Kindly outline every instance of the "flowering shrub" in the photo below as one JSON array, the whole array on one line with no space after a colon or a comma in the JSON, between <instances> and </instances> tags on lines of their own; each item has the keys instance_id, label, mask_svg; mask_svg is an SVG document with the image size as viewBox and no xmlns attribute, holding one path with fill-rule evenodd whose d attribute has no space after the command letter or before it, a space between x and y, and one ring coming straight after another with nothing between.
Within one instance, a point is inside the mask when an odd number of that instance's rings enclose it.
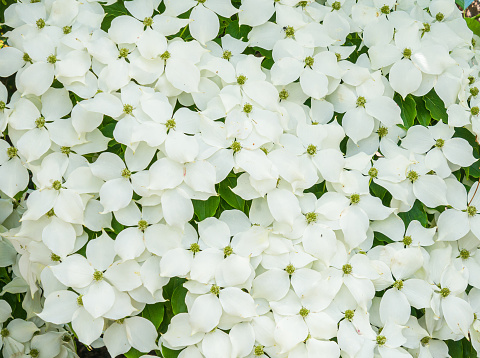
<instances>
[{"instance_id":1,"label":"flowering shrub","mask_svg":"<svg viewBox=\"0 0 480 358\"><path fill-rule=\"evenodd\" d=\"M112 357L123 354L130 358L146 354L183 358L268 357L273 358L474 357L480 350L480 178L478 137L480 133L479 56L479 23L463 17L452 0L341 0L145 0L121 1L34 0L13 2L4 12L6 46L0 49L0 75L15 82L14 94L0 83L0 296L1 349L4 357L60 358L75 357L74 337L87 346L106 347Z\"/></svg>"}]
</instances>

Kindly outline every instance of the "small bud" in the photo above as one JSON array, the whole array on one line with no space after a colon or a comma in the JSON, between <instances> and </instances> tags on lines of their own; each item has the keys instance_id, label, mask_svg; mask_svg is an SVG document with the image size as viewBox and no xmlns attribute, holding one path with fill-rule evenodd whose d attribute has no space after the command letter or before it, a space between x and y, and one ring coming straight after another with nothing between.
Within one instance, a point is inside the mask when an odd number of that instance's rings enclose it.
<instances>
[{"instance_id":1,"label":"small bud","mask_svg":"<svg viewBox=\"0 0 480 358\"><path fill-rule=\"evenodd\" d=\"M470 94L475 97L479 94L479 89L477 87L473 87L471 88L470 89Z\"/></svg>"},{"instance_id":2,"label":"small bud","mask_svg":"<svg viewBox=\"0 0 480 358\"><path fill-rule=\"evenodd\" d=\"M286 266L285 271L290 275L292 275L295 271L295 267L291 264L290 264Z\"/></svg>"},{"instance_id":3,"label":"small bud","mask_svg":"<svg viewBox=\"0 0 480 358\"><path fill-rule=\"evenodd\" d=\"M39 18L36 22L36 25L38 29L42 29L44 28L46 24L45 25L45 20L40 18L40 20Z\"/></svg>"},{"instance_id":4,"label":"small bud","mask_svg":"<svg viewBox=\"0 0 480 358\"><path fill-rule=\"evenodd\" d=\"M72 339L70 335L68 334L64 334L62 337L62 341L66 343L70 342Z\"/></svg>"},{"instance_id":5,"label":"small bud","mask_svg":"<svg viewBox=\"0 0 480 358\"><path fill-rule=\"evenodd\" d=\"M341 9L341 3L338 1L334 1L336 2L332 3L332 8L333 10L337 10L337 11Z\"/></svg>"},{"instance_id":6,"label":"small bud","mask_svg":"<svg viewBox=\"0 0 480 358\"><path fill-rule=\"evenodd\" d=\"M479 107L475 106L471 108L470 111L472 115L477 116L480 112L480 111Z\"/></svg>"},{"instance_id":7,"label":"small bud","mask_svg":"<svg viewBox=\"0 0 480 358\"><path fill-rule=\"evenodd\" d=\"M63 29L63 34L67 35L67 34L71 33L72 29L72 27L70 26L64 26Z\"/></svg>"},{"instance_id":8,"label":"small bud","mask_svg":"<svg viewBox=\"0 0 480 358\"><path fill-rule=\"evenodd\" d=\"M350 264L346 264L342 266L342 270L345 275L351 274L353 269L351 265Z\"/></svg>"},{"instance_id":9,"label":"small bud","mask_svg":"<svg viewBox=\"0 0 480 358\"><path fill-rule=\"evenodd\" d=\"M423 23L423 30L421 30L425 33L426 32L430 32L431 28L430 24L428 23Z\"/></svg>"},{"instance_id":10,"label":"small bud","mask_svg":"<svg viewBox=\"0 0 480 358\"><path fill-rule=\"evenodd\" d=\"M228 60L230 59L232 55L231 51L227 50L226 49L223 53L222 58Z\"/></svg>"},{"instance_id":11,"label":"small bud","mask_svg":"<svg viewBox=\"0 0 480 358\"><path fill-rule=\"evenodd\" d=\"M247 77L243 75L241 75L237 77L237 84L240 85L244 85L247 79Z\"/></svg>"},{"instance_id":12,"label":"small bud","mask_svg":"<svg viewBox=\"0 0 480 358\"><path fill-rule=\"evenodd\" d=\"M280 100L286 100L289 96L289 92L287 90L283 89L279 92L279 96Z\"/></svg>"}]
</instances>

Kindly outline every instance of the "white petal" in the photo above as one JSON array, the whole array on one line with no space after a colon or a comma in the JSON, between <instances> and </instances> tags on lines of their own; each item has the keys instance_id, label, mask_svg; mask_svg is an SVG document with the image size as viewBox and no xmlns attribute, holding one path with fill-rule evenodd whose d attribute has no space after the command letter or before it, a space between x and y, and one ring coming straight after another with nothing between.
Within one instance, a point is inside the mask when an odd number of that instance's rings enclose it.
<instances>
[{"instance_id":1,"label":"white petal","mask_svg":"<svg viewBox=\"0 0 480 358\"><path fill-rule=\"evenodd\" d=\"M308 328L301 316L297 315L295 316L285 317L278 322L275 328L275 334L274 332L275 339L281 348L281 352L288 352L298 344L304 340L305 340L308 334Z\"/></svg>"},{"instance_id":2,"label":"white petal","mask_svg":"<svg viewBox=\"0 0 480 358\"><path fill-rule=\"evenodd\" d=\"M217 36L219 29L219 21L217 15L212 11L201 4L200 4L193 8L190 15L190 20L192 20L189 26L192 36L202 44L205 45L206 42L212 40Z\"/></svg>"},{"instance_id":3,"label":"white petal","mask_svg":"<svg viewBox=\"0 0 480 358\"><path fill-rule=\"evenodd\" d=\"M0 166L0 190L10 197L12 198L20 191L26 188L28 184L29 179L29 175L27 170L22 164L19 158L15 157L7 162Z\"/></svg>"},{"instance_id":4,"label":"white petal","mask_svg":"<svg viewBox=\"0 0 480 358\"><path fill-rule=\"evenodd\" d=\"M390 127L399 124L404 124L400 116L401 112L400 108L394 100L388 97L384 96L380 96L368 101L365 105L365 109L367 113L382 122L386 127Z\"/></svg>"},{"instance_id":5,"label":"white petal","mask_svg":"<svg viewBox=\"0 0 480 358\"><path fill-rule=\"evenodd\" d=\"M169 190L163 193L161 200L164 217L166 221L169 225L182 227L187 222L192 218L194 212L192 203L183 190L176 189L174 190Z\"/></svg>"},{"instance_id":6,"label":"white petal","mask_svg":"<svg viewBox=\"0 0 480 358\"><path fill-rule=\"evenodd\" d=\"M66 257L59 265L51 267L52 272L59 281L68 287L81 288L88 286L93 280L94 269L83 256L76 254Z\"/></svg>"},{"instance_id":7,"label":"white petal","mask_svg":"<svg viewBox=\"0 0 480 358\"><path fill-rule=\"evenodd\" d=\"M218 324L220 320L220 316L222 315L222 307L220 303L218 298L213 294L209 293L209 294L202 295L195 299L191 308L189 311L190 318L190 322L192 327L192 333L201 332L208 332L215 328Z\"/></svg>"},{"instance_id":8,"label":"white petal","mask_svg":"<svg viewBox=\"0 0 480 358\"><path fill-rule=\"evenodd\" d=\"M84 307L93 318L97 318L100 317L108 311L113 306L115 298L115 294L111 285L103 280L98 282L94 282L89 286L87 291L82 297Z\"/></svg>"},{"instance_id":9,"label":"white petal","mask_svg":"<svg viewBox=\"0 0 480 358\"><path fill-rule=\"evenodd\" d=\"M79 307L77 301L78 295L71 291L56 291L48 295L45 301L43 311L37 315L44 320L56 324L65 324L71 322L74 313Z\"/></svg>"},{"instance_id":10,"label":"white petal","mask_svg":"<svg viewBox=\"0 0 480 358\"><path fill-rule=\"evenodd\" d=\"M293 225L295 218L301 215L301 211L299 203L297 197L292 193L284 189L280 189L270 192L267 196L267 200L270 212L271 212L273 217L278 221L287 223Z\"/></svg>"},{"instance_id":11,"label":"white petal","mask_svg":"<svg viewBox=\"0 0 480 358\"><path fill-rule=\"evenodd\" d=\"M323 73L311 70L312 69L305 69L305 70L300 77L300 82L303 92L314 99L320 99L326 96L328 92L328 79Z\"/></svg>"},{"instance_id":12,"label":"white petal","mask_svg":"<svg viewBox=\"0 0 480 358\"><path fill-rule=\"evenodd\" d=\"M54 77L54 65L44 62L36 62L28 67L23 71L21 73L18 79L18 89L22 91L24 95L29 94L33 94L39 96L46 92L51 85L53 81Z\"/></svg>"},{"instance_id":13,"label":"white petal","mask_svg":"<svg viewBox=\"0 0 480 358\"><path fill-rule=\"evenodd\" d=\"M472 148L467 141L461 138L453 138L446 141L442 149L445 156L449 161L455 164L459 165L463 167L468 167L476 161L472 154Z\"/></svg>"},{"instance_id":14,"label":"white petal","mask_svg":"<svg viewBox=\"0 0 480 358\"><path fill-rule=\"evenodd\" d=\"M464 300L458 297L452 296L448 296L441 301L442 309L445 320L450 329L456 334L462 334L466 337L468 337L469 328L473 321L473 311L470 305Z\"/></svg>"},{"instance_id":15,"label":"white petal","mask_svg":"<svg viewBox=\"0 0 480 358\"><path fill-rule=\"evenodd\" d=\"M61 257L65 257L73 251L75 243L76 238L76 234L74 229L72 225L61 220L54 216L52 217L50 222L44 229L42 233L42 240L49 249Z\"/></svg>"},{"instance_id":16,"label":"white petal","mask_svg":"<svg viewBox=\"0 0 480 358\"><path fill-rule=\"evenodd\" d=\"M126 333L125 324L114 323L106 329L103 336L103 340L108 351L113 358L119 355L127 352L130 350L131 346L128 341Z\"/></svg>"},{"instance_id":17,"label":"white petal","mask_svg":"<svg viewBox=\"0 0 480 358\"><path fill-rule=\"evenodd\" d=\"M386 291L381 300L380 305L380 315L382 322L390 321L401 325L405 325L409 318L411 309L410 305L405 295L395 288L393 288Z\"/></svg>"},{"instance_id":18,"label":"white petal","mask_svg":"<svg viewBox=\"0 0 480 358\"><path fill-rule=\"evenodd\" d=\"M127 180L123 178L118 178L116 179L110 180L105 183L100 190L100 201L104 208L104 212L116 211L125 207L129 204L132 198L133 191L131 183Z\"/></svg>"},{"instance_id":19,"label":"white petal","mask_svg":"<svg viewBox=\"0 0 480 358\"><path fill-rule=\"evenodd\" d=\"M72 326L78 337L79 341L87 345L92 344L95 340L99 338L103 330L104 323L104 319L100 317L95 319L81 306L75 313L72 320Z\"/></svg>"},{"instance_id":20,"label":"white petal","mask_svg":"<svg viewBox=\"0 0 480 358\"><path fill-rule=\"evenodd\" d=\"M136 19L130 16L119 16L114 18L108 31L109 36L112 40L118 44L131 43L136 43L143 32L143 24Z\"/></svg>"},{"instance_id":21,"label":"white petal","mask_svg":"<svg viewBox=\"0 0 480 358\"><path fill-rule=\"evenodd\" d=\"M421 83L422 79L422 75L419 69L415 67L411 61L406 59L403 59L393 65L390 70L389 77L390 84L394 90L400 94L404 98L410 93L411 93L418 89Z\"/></svg>"},{"instance_id":22,"label":"white petal","mask_svg":"<svg viewBox=\"0 0 480 358\"><path fill-rule=\"evenodd\" d=\"M255 298L264 298L269 301L277 301L283 298L287 293L290 287L290 280L287 273L282 270L273 269L265 272L259 275L253 280L252 289L252 296Z\"/></svg>"},{"instance_id":23,"label":"white petal","mask_svg":"<svg viewBox=\"0 0 480 358\"><path fill-rule=\"evenodd\" d=\"M436 175L423 175L418 180L413 183L413 192L417 198L421 201L427 206L433 208L442 205L447 205L446 192L446 184L441 178Z\"/></svg>"},{"instance_id":24,"label":"white petal","mask_svg":"<svg viewBox=\"0 0 480 358\"><path fill-rule=\"evenodd\" d=\"M236 287L227 287L220 291L219 299L224 311L232 316L236 316L242 318L247 318L252 317L256 315L256 306L254 301L252 297L247 293Z\"/></svg>"},{"instance_id":25,"label":"white petal","mask_svg":"<svg viewBox=\"0 0 480 358\"><path fill-rule=\"evenodd\" d=\"M188 93L198 92L198 89L200 81L200 72L198 68L192 63L183 59L179 58L172 58L167 61L167 64L165 70L166 77L173 87Z\"/></svg>"},{"instance_id":26,"label":"white petal","mask_svg":"<svg viewBox=\"0 0 480 358\"><path fill-rule=\"evenodd\" d=\"M127 338L132 347L133 347L139 351L148 353L152 350L157 349L157 345L155 343L158 335L154 326L153 323L146 319L141 317L132 317L125 320L126 332Z\"/></svg>"}]
</instances>

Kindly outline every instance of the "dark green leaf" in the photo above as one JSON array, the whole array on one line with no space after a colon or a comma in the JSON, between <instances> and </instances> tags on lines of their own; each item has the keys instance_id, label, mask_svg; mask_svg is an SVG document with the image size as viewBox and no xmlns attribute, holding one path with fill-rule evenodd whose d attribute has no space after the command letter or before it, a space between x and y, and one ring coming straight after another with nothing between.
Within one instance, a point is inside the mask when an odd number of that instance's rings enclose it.
<instances>
[{"instance_id":1,"label":"dark green leaf","mask_svg":"<svg viewBox=\"0 0 480 358\"><path fill-rule=\"evenodd\" d=\"M448 346L450 356L452 357L450 358L463 358L463 348L462 341L456 341L448 340L446 342Z\"/></svg>"},{"instance_id":2,"label":"dark green leaf","mask_svg":"<svg viewBox=\"0 0 480 358\"><path fill-rule=\"evenodd\" d=\"M407 95L404 101L399 94L395 94L394 99L399 106L401 110L401 117L403 121L405 128L410 128L414 123L415 118L417 114L416 109L416 103L411 95Z\"/></svg>"},{"instance_id":3,"label":"dark green leaf","mask_svg":"<svg viewBox=\"0 0 480 358\"><path fill-rule=\"evenodd\" d=\"M430 112L426 109L425 102L419 97L414 97L416 104L417 117L418 123L424 126L429 126L431 121L431 116Z\"/></svg>"},{"instance_id":4,"label":"dark green leaf","mask_svg":"<svg viewBox=\"0 0 480 358\"><path fill-rule=\"evenodd\" d=\"M441 121L447 122L448 118L444 102L441 99L435 92L433 88L430 92L423 97L425 104L426 108L428 109L430 113L432 118L436 120Z\"/></svg>"},{"instance_id":5,"label":"dark green leaf","mask_svg":"<svg viewBox=\"0 0 480 358\"><path fill-rule=\"evenodd\" d=\"M195 215L196 215L199 221L201 221L208 217L210 217L214 216L216 212L220 202L220 197L218 196L213 196L208 199L203 201L201 200L192 200L194 208Z\"/></svg>"},{"instance_id":6,"label":"dark green leaf","mask_svg":"<svg viewBox=\"0 0 480 358\"><path fill-rule=\"evenodd\" d=\"M145 354L137 350L133 348L132 348L124 355L128 358L138 358Z\"/></svg>"},{"instance_id":7,"label":"dark green leaf","mask_svg":"<svg viewBox=\"0 0 480 358\"><path fill-rule=\"evenodd\" d=\"M478 20L471 18L465 18L466 23L469 28L475 35L480 36L480 23Z\"/></svg>"},{"instance_id":8,"label":"dark green leaf","mask_svg":"<svg viewBox=\"0 0 480 358\"><path fill-rule=\"evenodd\" d=\"M162 354L164 358L177 358L179 354L182 351L178 350L172 350L166 347L162 346Z\"/></svg>"},{"instance_id":9,"label":"dark green leaf","mask_svg":"<svg viewBox=\"0 0 480 358\"><path fill-rule=\"evenodd\" d=\"M143 317L151 321L154 325L157 331L159 327L163 320L164 312L164 303L162 302L157 302L159 303L151 304L147 304L142 312L142 317Z\"/></svg>"},{"instance_id":10,"label":"dark green leaf","mask_svg":"<svg viewBox=\"0 0 480 358\"><path fill-rule=\"evenodd\" d=\"M185 302L185 298L187 291L187 289L182 286L178 286L174 291L172 295L171 302L172 308L174 315L181 313L187 312L187 307Z\"/></svg>"},{"instance_id":11,"label":"dark green leaf","mask_svg":"<svg viewBox=\"0 0 480 358\"><path fill-rule=\"evenodd\" d=\"M370 190L373 195L381 199L383 199L383 198L387 192L387 190L373 181L370 184Z\"/></svg>"},{"instance_id":12,"label":"dark green leaf","mask_svg":"<svg viewBox=\"0 0 480 358\"><path fill-rule=\"evenodd\" d=\"M246 38L251 29L252 28L246 25L239 25L239 22L240 21L236 20L231 22L230 23L226 28L225 33L230 35L235 38L239 39Z\"/></svg>"},{"instance_id":13,"label":"dark green leaf","mask_svg":"<svg viewBox=\"0 0 480 358\"><path fill-rule=\"evenodd\" d=\"M234 188L236 185L236 178L228 177L220 183L218 192L221 198L227 202L230 206L236 209L243 211L245 203L245 201L236 194L232 192L231 188Z\"/></svg>"},{"instance_id":14,"label":"dark green leaf","mask_svg":"<svg viewBox=\"0 0 480 358\"><path fill-rule=\"evenodd\" d=\"M428 220L427 215L420 201L416 200L411 210L407 212L399 213L400 218L404 221L405 227L407 228L410 222L414 220L418 220L425 228L428 224Z\"/></svg>"},{"instance_id":15,"label":"dark green leaf","mask_svg":"<svg viewBox=\"0 0 480 358\"><path fill-rule=\"evenodd\" d=\"M174 277L169 280L168 284L163 287L163 297L167 300L171 300L173 293L177 287L182 286L186 279L177 277Z\"/></svg>"},{"instance_id":16,"label":"dark green leaf","mask_svg":"<svg viewBox=\"0 0 480 358\"><path fill-rule=\"evenodd\" d=\"M109 138L113 138L113 132L115 128L115 123L110 123L100 128L100 130L104 136L108 137Z\"/></svg>"}]
</instances>

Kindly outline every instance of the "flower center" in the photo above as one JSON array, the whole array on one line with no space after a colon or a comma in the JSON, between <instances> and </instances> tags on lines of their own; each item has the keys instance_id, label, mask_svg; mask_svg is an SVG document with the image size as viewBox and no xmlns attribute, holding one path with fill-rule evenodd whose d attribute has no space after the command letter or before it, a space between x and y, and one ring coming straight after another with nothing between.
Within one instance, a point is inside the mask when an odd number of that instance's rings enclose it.
<instances>
[{"instance_id":1,"label":"flower center","mask_svg":"<svg viewBox=\"0 0 480 358\"><path fill-rule=\"evenodd\" d=\"M165 124L165 125L168 131L169 130L174 129L176 128L176 124L175 119L172 118L172 119L167 120Z\"/></svg>"},{"instance_id":2,"label":"flower center","mask_svg":"<svg viewBox=\"0 0 480 358\"><path fill-rule=\"evenodd\" d=\"M171 54L167 51L164 52L164 53L160 55L160 58L164 60L168 60L171 56Z\"/></svg>"},{"instance_id":3,"label":"flower center","mask_svg":"<svg viewBox=\"0 0 480 358\"><path fill-rule=\"evenodd\" d=\"M226 49L223 53L222 58L228 60L232 57L232 55L231 51L227 50Z\"/></svg>"},{"instance_id":4,"label":"flower center","mask_svg":"<svg viewBox=\"0 0 480 358\"><path fill-rule=\"evenodd\" d=\"M243 75L241 75L237 77L237 84L240 85L244 85L247 79L247 77Z\"/></svg>"},{"instance_id":5,"label":"flower center","mask_svg":"<svg viewBox=\"0 0 480 358\"><path fill-rule=\"evenodd\" d=\"M442 21L444 20L444 14L441 13L437 13L435 17L437 21L441 22Z\"/></svg>"},{"instance_id":6,"label":"flower center","mask_svg":"<svg viewBox=\"0 0 480 358\"><path fill-rule=\"evenodd\" d=\"M475 81L475 77L471 76L468 77L469 85L472 85Z\"/></svg>"},{"instance_id":7,"label":"flower center","mask_svg":"<svg viewBox=\"0 0 480 358\"><path fill-rule=\"evenodd\" d=\"M126 58L128 56L129 52L130 51L126 48L121 48L119 51L119 57L124 58Z\"/></svg>"},{"instance_id":8,"label":"flower center","mask_svg":"<svg viewBox=\"0 0 480 358\"><path fill-rule=\"evenodd\" d=\"M480 112L480 111L479 107L475 106L470 109L471 114L475 116L479 114Z\"/></svg>"},{"instance_id":9,"label":"flower center","mask_svg":"<svg viewBox=\"0 0 480 358\"><path fill-rule=\"evenodd\" d=\"M444 146L445 142L443 139L437 139L435 145L435 147L440 148L442 148Z\"/></svg>"},{"instance_id":10,"label":"flower center","mask_svg":"<svg viewBox=\"0 0 480 358\"><path fill-rule=\"evenodd\" d=\"M5 102L1 101L0 102L0 112L3 112L6 107L6 106Z\"/></svg>"},{"instance_id":11,"label":"flower center","mask_svg":"<svg viewBox=\"0 0 480 358\"><path fill-rule=\"evenodd\" d=\"M383 5L385 6L382 6L380 10L381 12L381 13L385 14L389 14L391 11L389 6L387 5Z\"/></svg>"},{"instance_id":12,"label":"flower center","mask_svg":"<svg viewBox=\"0 0 480 358\"><path fill-rule=\"evenodd\" d=\"M451 292L449 288L442 288L440 291L440 295L444 298L446 298Z\"/></svg>"},{"instance_id":13,"label":"flower center","mask_svg":"<svg viewBox=\"0 0 480 358\"><path fill-rule=\"evenodd\" d=\"M426 337L423 337L420 341L422 345L423 346L424 346L428 345L431 339L432 338L428 336L424 336Z\"/></svg>"},{"instance_id":14,"label":"flower center","mask_svg":"<svg viewBox=\"0 0 480 358\"><path fill-rule=\"evenodd\" d=\"M308 1L299 1L297 4L298 8L299 7L305 8L308 4Z\"/></svg>"},{"instance_id":15,"label":"flower center","mask_svg":"<svg viewBox=\"0 0 480 358\"><path fill-rule=\"evenodd\" d=\"M192 243L190 246L190 250L194 253L198 253L200 250L200 245L199 247L198 243Z\"/></svg>"},{"instance_id":16,"label":"flower center","mask_svg":"<svg viewBox=\"0 0 480 358\"><path fill-rule=\"evenodd\" d=\"M423 30L424 34L426 32L430 32L431 28L429 23L423 23Z\"/></svg>"},{"instance_id":17,"label":"flower center","mask_svg":"<svg viewBox=\"0 0 480 358\"><path fill-rule=\"evenodd\" d=\"M375 168L373 167L369 169L368 174L371 178L376 178L378 175L378 170Z\"/></svg>"},{"instance_id":18,"label":"flower center","mask_svg":"<svg viewBox=\"0 0 480 358\"><path fill-rule=\"evenodd\" d=\"M313 223L317 221L317 213L313 212L308 212L310 213L306 213L305 216L307 223L309 224Z\"/></svg>"},{"instance_id":19,"label":"flower center","mask_svg":"<svg viewBox=\"0 0 480 358\"><path fill-rule=\"evenodd\" d=\"M141 220L138 222L138 226L139 230L143 232L147 229L148 225L147 221L143 220Z\"/></svg>"},{"instance_id":20,"label":"flower center","mask_svg":"<svg viewBox=\"0 0 480 358\"><path fill-rule=\"evenodd\" d=\"M477 87L473 87L471 88L470 89L470 94L475 97L479 94L479 89Z\"/></svg>"},{"instance_id":21,"label":"flower center","mask_svg":"<svg viewBox=\"0 0 480 358\"><path fill-rule=\"evenodd\" d=\"M407 59L410 59L412 54L412 53L411 49L407 48L405 48L403 52L403 57Z\"/></svg>"},{"instance_id":22,"label":"flower center","mask_svg":"<svg viewBox=\"0 0 480 358\"><path fill-rule=\"evenodd\" d=\"M264 349L263 351L264 346L258 345L256 347L255 345L254 351L254 355L259 356L263 355L264 353Z\"/></svg>"},{"instance_id":23,"label":"flower center","mask_svg":"<svg viewBox=\"0 0 480 358\"><path fill-rule=\"evenodd\" d=\"M47 217L49 218L55 215L54 209L53 208L49 210L46 214Z\"/></svg>"},{"instance_id":24,"label":"flower center","mask_svg":"<svg viewBox=\"0 0 480 358\"><path fill-rule=\"evenodd\" d=\"M385 336L379 335L376 338L376 342L379 346L383 346L386 342L386 340L387 340Z\"/></svg>"},{"instance_id":25,"label":"flower center","mask_svg":"<svg viewBox=\"0 0 480 358\"><path fill-rule=\"evenodd\" d=\"M285 271L290 275L292 275L295 271L295 267L291 264L290 264L286 266Z\"/></svg>"},{"instance_id":26,"label":"flower center","mask_svg":"<svg viewBox=\"0 0 480 358\"><path fill-rule=\"evenodd\" d=\"M349 320L347 321L352 321L352 320L354 316L354 311L352 310L346 310L344 315L345 319Z\"/></svg>"},{"instance_id":27,"label":"flower center","mask_svg":"<svg viewBox=\"0 0 480 358\"><path fill-rule=\"evenodd\" d=\"M84 296L81 295L77 297L77 303L79 306L83 306L83 301L82 297Z\"/></svg>"},{"instance_id":28,"label":"flower center","mask_svg":"<svg viewBox=\"0 0 480 358\"><path fill-rule=\"evenodd\" d=\"M411 236L406 236L403 238L403 242L405 246L407 246L411 245L413 240L412 240Z\"/></svg>"},{"instance_id":29,"label":"flower center","mask_svg":"<svg viewBox=\"0 0 480 358\"><path fill-rule=\"evenodd\" d=\"M46 24L45 25L45 20L40 18L40 19L37 20L36 23L37 28L40 29L44 28Z\"/></svg>"},{"instance_id":30,"label":"flower center","mask_svg":"<svg viewBox=\"0 0 480 358\"><path fill-rule=\"evenodd\" d=\"M3 328L0 332L1 337L8 337L10 333L8 329L7 328Z\"/></svg>"},{"instance_id":31,"label":"flower center","mask_svg":"<svg viewBox=\"0 0 480 358\"><path fill-rule=\"evenodd\" d=\"M471 205L467 207L467 212L469 216L475 216L477 212L477 210L475 206L474 206Z\"/></svg>"},{"instance_id":32,"label":"flower center","mask_svg":"<svg viewBox=\"0 0 480 358\"><path fill-rule=\"evenodd\" d=\"M31 354L29 355L33 358L37 358L39 355L39 351L36 349L31 349L29 354Z\"/></svg>"},{"instance_id":33,"label":"flower center","mask_svg":"<svg viewBox=\"0 0 480 358\"><path fill-rule=\"evenodd\" d=\"M340 10L341 6L341 3L337 1L336 0L333 4L332 2L332 6L333 10L338 10L336 11Z\"/></svg>"},{"instance_id":34,"label":"flower center","mask_svg":"<svg viewBox=\"0 0 480 358\"><path fill-rule=\"evenodd\" d=\"M122 170L121 175L123 178L128 179L129 179L131 175L131 171L128 169L126 168Z\"/></svg>"},{"instance_id":35,"label":"flower center","mask_svg":"<svg viewBox=\"0 0 480 358\"><path fill-rule=\"evenodd\" d=\"M310 56L309 56L307 57L306 57L304 61L306 66L311 67L313 66L314 62L314 58Z\"/></svg>"},{"instance_id":36,"label":"flower center","mask_svg":"<svg viewBox=\"0 0 480 358\"><path fill-rule=\"evenodd\" d=\"M58 190L62 189L61 188L61 182L59 180L55 180L57 181L54 181L52 185L53 189Z\"/></svg>"},{"instance_id":37,"label":"flower center","mask_svg":"<svg viewBox=\"0 0 480 358\"><path fill-rule=\"evenodd\" d=\"M279 96L280 100L286 100L289 96L289 92L287 90L283 89L279 92Z\"/></svg>"},{"instance_id":38,"label":"flower center","mask_svg":"<svg viewBox=\"0 0 480 358\"><path fill-rule=\"evenodd\" d=\"M67 34L71 33L72 29L72 27L70 26L64 26L62 30L63 30L63 34L67 35Z\"/></svg>"},{"instance_id":39,"label":"flower center","mask_svg":"<svg viewBox=\"0 0 480 358\"><path fill-rule=\"evenodd\" d=\"M44 117L40 117L35 120L35 124L37 128L40 128L44 127L45 123L45 119Z\"/></svg>"},{"instance_id":40,"label":"flower center","mask_svg":"<svg viewBox=\"0 0 480 358\"><path fill-rule=\"evenodd\" d=\"M231 144L231 148L235 154L236 153L239 152L242 148L240 143L236 141L235 141Z\"/></svg>"},{"instance_id":41,"label":"flower center","mask_svg":"<svg viewBox=\"0 0 480 358\"><path fill-rule=\"evenodd\" d=\"M419 178L418 173L412 170L408 172L406 177L408 177L406 178L412 182L410 183L414 183Z\"/></svg>"},{"instance_id":42,"label":"flower center","mask_svg":"<svg viewBox=\"0 0 480 358\"><path fill-rule=\"evenodd\" d=\"M352 273L352 269L353 269L351 265L350 264L346 264L342 266L342 270L345 275L351 274Z\"/></svg>"},{"instance_id":43,"label":"flower center","mask_svg":"<svg viewBox=\"0 0 480 358\"><path fill-rule=\"evenodd\" d=\"M358 194L352 194L350 198L350 203L353 204L358 204L360 201L360 195Z\"/></svg>"},{"instance_id":44,"label":"flower center","mask_svg":"<svg viewBox=\"0 0 480 358\"><path fill-rule=\"evenodd\" d=\"M381 139L382 138L386 136L387 134L388 136L388 128L380 126L378 130L377 129L377 133Z\"/></svg>"},{"instance_id":45,"label":"flower center","mask_svg":"<svg viewBox=\"0 0 480 358\"><path fill-rule=\"evenodd\" d=\"M295 31L293 27L291 26L287 26L283 29L285 30L286 37L293 37L295 33Z\"/></svg>"},{"instance_id":46,"label":"flower center","mask_svg":"<svg viewBox=\"0 0 480 358\"><path fill-rule=\"evenodd\" d=\"M253 106L251 104L247 103L243 106L243 112L247 113L248 114L249 112L250 114L253 108Z\"/></svg>"},{"instance_id":47,"label":"flower center","mask_svg":"<svg viewBox=\"0 0 480 358\"><path fill-rule=\"evenodd\" d=\"M49 55L47 58L47 62L51 64L55 64L57 61L57 59L55 55Z\"/></svg>"},{"instance_id":48,"label":"flower center","mask_svg":"<svg viewBox=\"0 0 480 358\"><path fill-rule=\"evenodd\" d=\"M314 156L317 152L317 147L315 145L311 144L307 146L307 152L310 156Z\"/></svg>"},{"instance_id":49,"label":"flower center","mask_svg":"<svg viewBox=\"0 0 480 358\"><path fill-rule=\"evenodd\" d=\"M356 104L357 107L364 107L366 103L366 101L365 97L361 96L360 95L357 99Z\"/></svg>"},{"instance_id":50,"label":"flower center","mask_svg":"<svg viewBox=\"0 0 480 358\"><path fill-rule=\"evenodd\" d=\"M126 114L131 115L133 111L133 106L129 104L125 104L123 107L123 112Z\"/></svg>"},{"instance_id":51,"label":"flower center","mask_svg":"<svg viewBox=\"0 0 480 358\"><path fill-rule=\"evenodd\" d=\"M53 262L57 262L61 261L61 257L53 253L51 255L51 261Z\"/></svg>"},{"instance_id":52,"label":"flower center","mask_svg":"<svg viewBox=\"0 0 480 358\"><path fill-rule=\"evenodd\" d=\"M393 287L397 289L397 290L401 290L403 288L404 284L402 280L398 280L394 282Z\"/></svg>"},{"instance_id":53,"label":"flower center","mask_svg":"<svg viewBox=\"0 0 480 358\"><path fill-rule=\"evenodd\" d=\"M464 249L463 248L460 252L459 256L464 260L467 260L470 256L470 252L468 250Z\"/></svg>"},{"instance_id":54,"label":"flower center","mask_svg":"<svg viewBox=\"0 0 480 358\"><path fill-rule=\"evenodd\" d=\"M213 284L210 290L211 293L217 296L219 295L220 289L218 285L214 284Z\"/></svg>"},{"instance_id":55,"label":"flower center","mask_svg":"<svg viewBox=\"0 0 480 358\"><path fill-rule=\"evenodd\" d=\"M150 17L145 17L143 21L144 26L150 27L150 25L151 27L153 23L153 19Z\"/></svg>"},{"instance_id":56,"label":"flower center","mask_svg":"<svg viewBox=\"0 0 480 358\"><path fill-rule=\"evenodd\" d=\"M226 246L223 251L224 253L224 257L226 257L230 256L233 252L233 250L231 246Z\"/></svg>"},{"instance_id":57,"label":"flower center","mask_svg":"<svg viewBox=\"0 0 480 358\"><path fill-rule=\"evenodd\" d=\"M310 312L311 311L305 308L306 307L302 307L299 312L300 316L304 317L303 318L307 317Z\"/></svg>"},{"instance_id":58,"label":"flower center","mask_svg":"<svg viewBox=\"0 0 480 358\"><path fill-rule=\"evenodd\" d=\"M10 158L12 158L16 156L18 151L18 149L12 146L7 149L7 156Z\"/></svg>"},{"instance_id":59,"label":"flower center","mask_svg":"<svg viewBox=\"0 0 480 358\"><path fill-rule=\"evenodd\" d=\"M32 60L30 56L29 57L28 53L24 53L23 56L23 61L28 62L32 62Z\"/></svg>"},{"instance_id":60,"label":"flower center","mask_svg":"<svg viewBox=\"0 0 480 358\"><path fill-rule=\"evenodd\" d=\"M98 282L99 280L100 282L103 278L103 272L96 270L93 275L93 279Z\"/></svg>"}]
</instances>

